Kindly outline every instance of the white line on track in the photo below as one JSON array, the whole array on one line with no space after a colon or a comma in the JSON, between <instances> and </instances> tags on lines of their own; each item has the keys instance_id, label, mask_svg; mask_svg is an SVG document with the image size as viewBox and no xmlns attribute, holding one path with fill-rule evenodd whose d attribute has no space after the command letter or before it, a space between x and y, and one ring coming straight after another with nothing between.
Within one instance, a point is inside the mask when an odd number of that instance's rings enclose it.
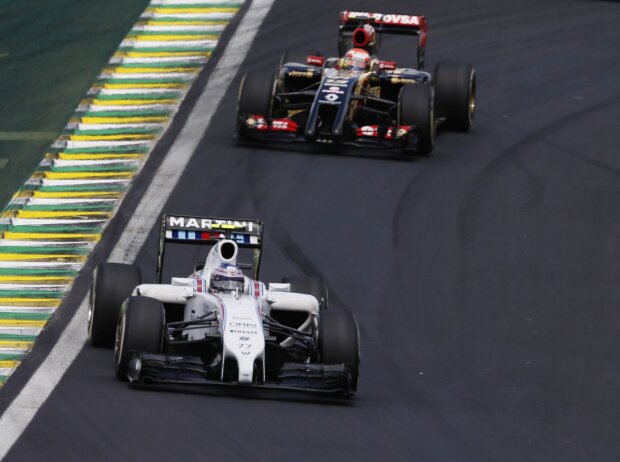
<instances>
[{"instance_id":1,"label":"white line on track","mask_svg":"<svg viewBox=\"0 0 620 462\"><path fill-rule=\"evenodd\" d=\"M108 260L119 262L133 262L143 244L150 229L154 226L169 195L176 186L184 169L179 166L186 166L241 65L260 27L275 0L253 0L249 8L227 46L224 53L209 79L205 88L162 164L154 175L149 187L137 207L135 212ZM75 314L46 358L0 418L0 459L4 458L50 395L85 344L88 298L85 297Z\"/></svg>"}]
</instances>

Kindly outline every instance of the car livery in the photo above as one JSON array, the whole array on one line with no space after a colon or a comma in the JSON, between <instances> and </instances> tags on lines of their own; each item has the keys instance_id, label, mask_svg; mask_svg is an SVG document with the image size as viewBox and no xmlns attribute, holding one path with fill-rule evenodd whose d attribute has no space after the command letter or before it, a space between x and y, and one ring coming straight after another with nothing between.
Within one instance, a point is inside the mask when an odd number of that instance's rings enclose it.
<instances>
[{"instance_id":1,"label":"car livery","mask_svg":"<svg viewBox=\"0 0 620 462\"><path fill-rule=\"evenodd\" d=\"M408 153L428 154L433 150L436 130L439 126L465 132L472 127L475 108L476 82L474 68L469 64L439 63L432 74L423 70L427 35L427 25L425 16L411 15L353 12L345 11L340 13L340 24L338 40L339 57L327 58L315 54L285 53L275 74L248 73L244 76L239 91L237 111L237 136L244 141L296 141L392 148L397 148ZM401 34L417 36L416 68L398 67L394 61L382 61L378 57L381 34ZM367 53L371 58L369 67L361 71L347 68L343 58L349 48Z\"/></svg>"},{"instance_id":2,"label":"car livery","mask_svg":"<svg viewBox=\"0 0 620 462\"><path fill-rule=\"evenodd\" d=\"M267 285L258 280L262 246L263 223L258 220L241 220L171 215L163 215L155 283L144 283L138 268L132 265L106 263L99 265L94 273L89 305L88 336L91 345L99 347L114 347L114 364L117 377L138 386L163 384L305 391L331 396L350 397L356 393L359 370L359 346L357 322L350 311L328 307L327 287L319 278L295 277ZM166 248L174 244L207 246L209 250L204 260L195 265L193 273L186 277L172 277L170 283L163 283ZM227 290L211 282L227 272L239 271L235 288ZM249 262L241 262L240 251L246 251ZM242 275L240 269L246 270L251 275Z\"/></svg>"}]
</instances>

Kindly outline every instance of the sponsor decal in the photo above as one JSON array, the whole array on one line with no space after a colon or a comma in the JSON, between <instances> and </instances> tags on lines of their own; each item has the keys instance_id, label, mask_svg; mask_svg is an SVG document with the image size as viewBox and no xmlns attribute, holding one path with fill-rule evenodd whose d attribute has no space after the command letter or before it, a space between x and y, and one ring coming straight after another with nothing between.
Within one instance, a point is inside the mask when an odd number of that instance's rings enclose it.
<instances>
[{"instance_id":1,"label":"sponsor decal","mask_svg":"<svg viewBox=\"0 0 620 462\"><path fill-rule=\"evenodd\" d=\"M390 80L392 84L416 84L417 82L417 80L409 78L394 77Z\"/></svg>"},{"instance_id":2,"label":"sponsor decal","mask_svg":"<svg viewBox=\"0 0 620 462\"><path fill-rule=\"evenodd\" d=\"M357 129L357 136L359 137L363 136L368 137L377 137L378 135L378 126L374 125L370 125L366 126L363 126Z\"/></svg>"},{"instance_id":3,"label":"sponsor decal","mask_svg":"<svg viewBox=\"0 0 620 462\"><path fill-rule=\"evenodd\" d=\"M375 23L380 24L397 25L420 26L420 17L413 15L391 14L372 13L364 12L347 12L344 17L345 21L352 20L374 20Z\"/></svg>"},{"instance_id":4,"label":"sponsor decal","mask_svg":"<svg viewBox=\"0 0 620 462\"><path fill-rule=\"evenodd\" d=\"M388 127L384 138L390 140L395 138L400 139L405 138L412 126L399 126L395 129L394 127ZM357 137L379 137L379 125L368 125L357 128Z\"/></svg>"},{"instance_id":5,"label":"sponsor decal","mask_svg":"<svg viewBox=\"0 0 620 462\"><path fill-rule=\"evenodd\" d=\"M232 327L237 327L252 328L256 328L257 324L254 322L230 321L229 326Z\"/></svg>"},{"instance_id":6,"label":"sponsor decal","mask_svg":"<svg viewBox=\"0 0 620 462\"><path fill-rule=\"evenodd\" d=\"M323 90L328 93L335 93L342 94L345 92L341 89L342 87L333 86Z\"/></svg>"},{"instance_id":7,"label":"sponsor decal","mask_svg":"<svg viewBox=\"0 0 620 462\"><path fill-rule=\"evenodd\" d=\"M347 19L380 19L382 15L379 13L357 12L348 12L348 17Z\"/></svg>"},{"instance_id":8,"label":"sponsor decal","mask_svg":"<svg viewBox=\"0 0 620 462\"><path fill-rule=\"evenodd\" d=\"M300 77L311 78L315 75L313 71L289 71L287 75L289 77Z\"/></svg>"},{"instance_id":9,"label":"sponsor decal","mask_svg":"<svg viewBox=\"0 0 620 462\"><path fill-rule=\"evenodd\" d=\"M414 16L395 14L386 14L381 17L381 21L383 24L406 25L415 25L415 26L419 25L419 16Z\"/></svg>"},{"instance_id":10,"label":"sponsor decal","mask_svg":"<svg viewBox=\"0 0 620 462\"><path fill-rule=\"evenodd\" d=\"M336 94L332 93L328 93L324 98L329 102L333 102L332 103L338 100L339 98L340 97Z\"/></svg>"},{"instance_id":11,"label":"sponsor decal","mask_svg":"<svg viewBox=\"0 0 620 462\"><path fill-rule=\"evenodd\" d=\"M329 78L331 79L326 79L325 84L326 85L340 87L347 87L350 80L346 79L333 79Z\"/></svg>"},{"instance_id":12,"label":"sponsor decal","mask_svg":"<svg viewBox=\"0 0 620 462\"><path fill-rule=\"evenodd\" d=\"M270 125L265 128L275 132L296 132L298 129L298 124L292 120L287 118L282 118L280 119L272 119Z\"/></svg>"},{"instance_id":13,"label":"sponsor decal","mask_svg":"<svg viewBox=\"0 0 620 462\"><path fill-rule=\"evenodd\" d=\"M406 137L411 128L411 126L398 126L395 130L393 127L389 127L386 133L385 139L391 139L395 138L398 139L402 139Z\"/></svg>"},{"instance_id":14,"label":"sponsor decal","mask_svg":"<svg viewBox=\"0 0 620 462\"><path fill-rule=\"evenodd\" d=\"M402 138L406 136L411 128L411 126L399 126L398 129L397 134L397 138Z\"/></svg>"},{"instance_id":15,"label":"sponsor decal","mask_svg":"<svg viewBox=\"0 0 620 462\"><path fill-rule=\"evenodd\" d=\"M265 118L261 116L257 115L249 116L246 120L246 125L250 128L260 130L266 130L267 128L267 124Z\"/></svg>"},{"instance_id":16,"label":"sponsor decal","mask_svg":"<svg viewBox=\"0 0 620 462\"><path fill-rule=\"evenodd\" d=\"M379 64L379 70L396 70L397 66L397 63L393 61L380 61Z\"/></svg>"},{"instance_id":17,"label":"sponsor decal","mask_svg":"<svg viewBox=\"0 0 620 462\"><path fill-rule=\"evenodd\" d=\"M323 65L325 61L325 58L318 56L308 56L306 60L307 65L317 66L319 67Z\"/></svg>"},{"instance_id":18,"label":"sponsor decal","mask_svg":"<svg viewBox=\"0 0 620 462\"><path fill-rule=\"evenodd\" d=\"M255 223L247 221L241 221L212 219L208 218L181 217L167 216L167 227L172 228L177 228L203 230L209 230L226 229L235 230L258 231L258 225Z\"/></svg>"}]
</instances>

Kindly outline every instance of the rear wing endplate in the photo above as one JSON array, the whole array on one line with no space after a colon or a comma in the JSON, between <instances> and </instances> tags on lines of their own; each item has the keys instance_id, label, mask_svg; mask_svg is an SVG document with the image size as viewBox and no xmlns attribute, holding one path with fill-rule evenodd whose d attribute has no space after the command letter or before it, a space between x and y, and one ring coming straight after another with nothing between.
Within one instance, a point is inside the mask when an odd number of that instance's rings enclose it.
<instances>
[{"instance_id":1,"label":"rear wing endplate","mask_svg":"<svg viewBox=\"0 0 620 462\"><path fill-rule=\"evenodd\" d=\"M383 34L411 35L418 36L417 61L417 65L418 69L423 69L424 65L424 58L427 36L427 22L425 16L420 15L387 14L381 13L357 12L345 10L340 12L339 43L339 53L342 58L350 46L350 39L354 30L366 24L372 25L379 37Z\"/></svg>"},{"instance_id":2,"label":"rear wing endplate","mask_svg":"<svg viewBox=\"0 0 620 462\"><path fill-rule=\"evenodd\" d=\"M201 245L207 245L211 246L224 239L233 240L239 248L252 248L253 256L252 268L254 279L258 278L262 246L263 222L259 220L247 220L211 217L203 217L175 215L162 215L161 223L157 269L157 280L161 284L166 243Z\"/></svg>"}]
</instances>

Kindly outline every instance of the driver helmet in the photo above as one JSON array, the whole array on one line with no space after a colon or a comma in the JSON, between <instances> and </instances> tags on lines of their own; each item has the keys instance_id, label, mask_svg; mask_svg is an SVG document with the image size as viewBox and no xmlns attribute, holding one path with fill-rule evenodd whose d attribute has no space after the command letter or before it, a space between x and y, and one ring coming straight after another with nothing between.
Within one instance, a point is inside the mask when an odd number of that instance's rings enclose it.
<instances>
[{"instance_id":1,"label":"driver helmet","mask_svg":"<svg viewBox=\"0 0 620 462\"><path fill-rule=\"evenodd\" d=\"M210 278L210 291L217 293L233 293L238 289L242 293L245 282L245 278L241 270L236 265L224 263L212 270Z\"/></svg>"},{"instance_id":2,"label":"driver helmet","mask_svg":"<svg viewBox=\"0 0 620 462\"><path fill-rule=\"evenodd\" d=\"M367 71L370 66L370 56L368 52L360 48L353 48L346 53L343 59L342 68L344 70Z\"/></svg>"}]
</instances>

